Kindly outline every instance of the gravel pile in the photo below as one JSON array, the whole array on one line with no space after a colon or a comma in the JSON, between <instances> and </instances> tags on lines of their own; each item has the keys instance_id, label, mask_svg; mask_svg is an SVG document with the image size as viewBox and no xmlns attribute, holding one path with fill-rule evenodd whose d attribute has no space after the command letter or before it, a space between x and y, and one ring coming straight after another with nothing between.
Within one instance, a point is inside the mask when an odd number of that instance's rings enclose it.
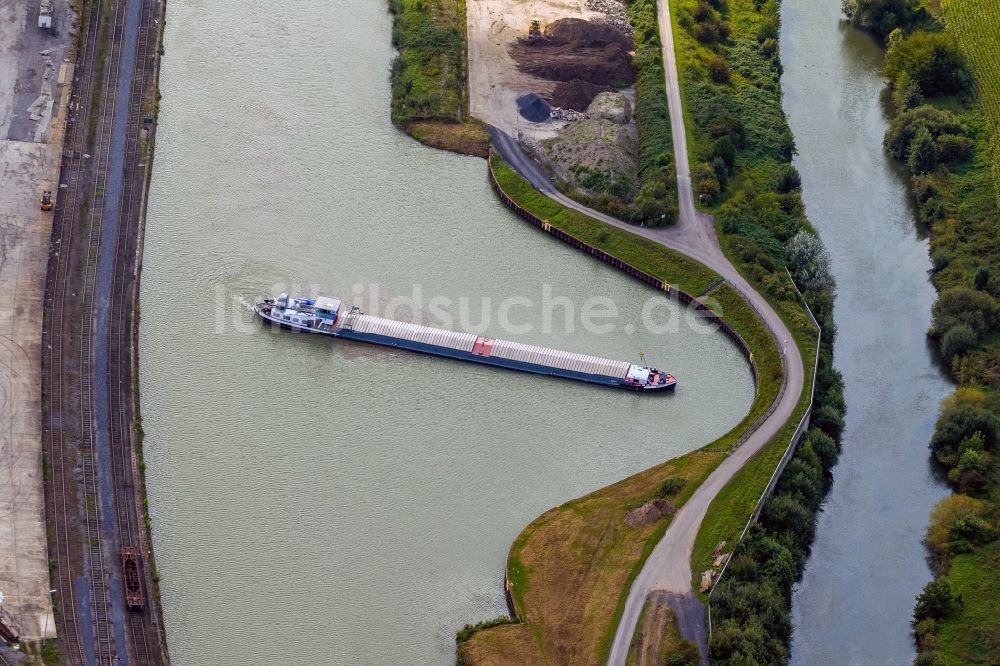
<instances>
[{"instance_id":1,"label":"gravel pile","mask_svg":"<svg viewBox=\"0 0 1000 666\"><path fill-rule=\"evenodd\" d=\"M544 99L533 93L528 93L517 98L516 102L518 106L520 115L530 122L546 122L551 116L551 107Z\"/></svg>"},{"instance_id":2,"label":"gravel pile","mask_svg":"<svg viewBox=\"0 0 1000 666\"><path fill-rule=\"evenodd\" d=\"M565 109L558 107L552 107L550 110L550 118L571 121L576 121L581 120L587 117L587 114L570 109Z\"/></svg>"},{"instance_id":3,"label":"gravel pile","mask_svg":"<svg viewBox=\"0 0 1000 666\"><path fill-rule=\"evenodd\" d=\"M627 10L624 4L615 0L587 0L587 6L590 10L600 12L606 15L607 18L600 18L593 20L593 22L615 28L630 35L634 32L628 16Z\"/></svg>"}]
</instances>

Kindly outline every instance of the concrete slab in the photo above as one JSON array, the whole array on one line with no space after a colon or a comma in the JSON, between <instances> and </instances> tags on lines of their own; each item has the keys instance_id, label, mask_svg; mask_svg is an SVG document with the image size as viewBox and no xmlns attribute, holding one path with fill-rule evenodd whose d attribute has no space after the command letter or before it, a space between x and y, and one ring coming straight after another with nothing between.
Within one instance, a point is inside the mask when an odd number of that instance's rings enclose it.
<instances>
[{"instance_id":1,"label":"concrete slab","mask_svg":"<svg viewBox=\"0 0 1000 666\"><path fill-rule=\"evenodd\" d=\"M26 640L55 636L55 625L51 611L44 503L41 437L41 337L42 307L53 213L40 211L39 199L43 191L50 190L58 197L58 176L69 88L62 84L71 80L71 69L64 70L62 60L69 38L68 31L55 35L36 29L37 3L22 0L6 0L0 4L0 240L0 592L3 596L0 617ZM63 1L59 3L65 17L71 16Z\"/></svg>"}]
</instances>

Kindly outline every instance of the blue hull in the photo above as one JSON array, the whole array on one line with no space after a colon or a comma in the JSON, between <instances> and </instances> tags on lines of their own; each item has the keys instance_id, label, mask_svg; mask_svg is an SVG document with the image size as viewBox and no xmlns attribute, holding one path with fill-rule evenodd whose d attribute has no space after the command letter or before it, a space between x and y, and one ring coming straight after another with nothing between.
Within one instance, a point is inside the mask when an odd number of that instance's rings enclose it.
<instances>
[{"instance_id":1,"label":"blue hull","mask_svg":"<svg viewBox=\"0 0 1000 666\"><path fill-rule=\"evenodd\" d=\"M356 341L417 352L513 370L568 379L615 388L644 393L674 391L677 382L654 386L640 386L622 379L601 375L583 373L513 360L475 354L449 348L396 338L367 333L361 333L344 329L324 330L292 324L272 317L255 308L255 312L262 320L288 330Z\"/></svg>"}]
</instances>

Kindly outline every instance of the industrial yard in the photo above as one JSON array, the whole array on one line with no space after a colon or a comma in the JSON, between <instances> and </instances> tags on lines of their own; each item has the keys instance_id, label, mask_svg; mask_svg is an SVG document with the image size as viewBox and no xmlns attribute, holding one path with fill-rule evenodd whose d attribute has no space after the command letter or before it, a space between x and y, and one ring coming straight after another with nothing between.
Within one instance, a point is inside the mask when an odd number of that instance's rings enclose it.
<instances>
[{"instance_id":1,"label":"industrial yard","mask_svg":"<svg viewBox=\"0 0 1000 666\"><path fill-rule=\"evenodd\" d=\"M0 6L0 293L4 294L0 304L0 619L5 630L28 642L57 635L51 606L42 480L44 476L40 408L43 399L41 389L42 307L53 213L40 209L44 192L57 190L69 82L74 66L64 60L69 41L69 32L57 21L67 15L60 12L51 28L39 28L39 4L15 1ZM65 3L59 3L58 10L66 10Z\"/></svg>"}]
</instances>

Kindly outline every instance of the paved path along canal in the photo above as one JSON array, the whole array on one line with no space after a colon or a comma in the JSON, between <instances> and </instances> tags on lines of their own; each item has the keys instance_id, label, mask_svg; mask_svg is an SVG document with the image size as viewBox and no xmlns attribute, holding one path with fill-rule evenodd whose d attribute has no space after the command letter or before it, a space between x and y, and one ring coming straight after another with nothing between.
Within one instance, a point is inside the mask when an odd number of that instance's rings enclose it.
<instances>
[{"instance_id":1,"label":"paved path along canal","mask_svg":"<svg viewBox=\"0 0 1000 666\"><path fill-rule=\"evenodd\" d=\"M921 541L931 506L947 491L932 475L927 447L940 399L952 389L932 358L925 336L934 292L927 278L927 243L916 234L904 178L886 156L880 143L888 123L880 103L882 52L871 38L841 23L839 0L782 0L782 45L784 103L799 151L796 163L803 178L803 196L809 217L832 254L838 293L835 315L838 331L834 361L845 377L847 412L842 455L834 473L834 486L820 516L812 555L793 601L793 664L872 664L901 666L911 663L914 652L909 622L915 596L930 577Z\"/></svg>"},{"instance_id":2,"label":"paved path along canal","mask_svg":"<svg viewBox=\"0 0 1000 666\"><path fill-rule=\"evenodd\" d=\"M291 6L261 2L172 0L168 5L161 106L142 281L141 380L147 474L168 641L174 666L297 662L315 664L453 664L456 629L506 612L501 579L508 547L525 524L553 506L705 444L740 422L753 397L752 375L739 351L722 333L693 334L682 313L669 305L656 305L662 334L642 326L642 306L663 295L538 231L505 210L490 190L484 161L429 150L389 125L390 21L383 4L308 1ZM392 296L412 296L416 284L423 288L423 323L435 323L429 299L448 296L455 329L489 316L486 333L613 358L645 358L677 375L681 383L674 396L643 396L403 352L261 331L244 304L274 291L323 291L391 317L408 318L410 309L386 310ZM589 331L579 321L584 302L594 296L610 298L620 312L609 334ZM501 305L512 296L531 299L534 306L513 303L506 315L521 333L500 325ZM567 308L575 311L573 330L564 325ZM548 293L553 306L547 315L540 306Z\"/></svg>"}]
</instances>

